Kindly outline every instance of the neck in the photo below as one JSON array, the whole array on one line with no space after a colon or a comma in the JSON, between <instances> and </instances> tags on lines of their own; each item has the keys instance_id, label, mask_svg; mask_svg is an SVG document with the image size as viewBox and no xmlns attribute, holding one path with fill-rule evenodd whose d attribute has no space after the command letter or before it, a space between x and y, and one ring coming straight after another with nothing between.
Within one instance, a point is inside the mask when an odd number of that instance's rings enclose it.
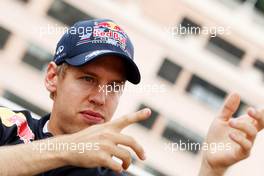
<instances>
[{"instance_id":1,"label":"neck","mask_svg":"<svg viewBox=\"0 0 264 176\"><path fill-rule=\"evenodd\" d=\"M47 127L49 132L53 135L56 136L56 135L60 135L64 134L63 132L58 125L57 118L58 120L56 112L52 111L50 115L50 120Z\"/></svg>"}]
</instances>

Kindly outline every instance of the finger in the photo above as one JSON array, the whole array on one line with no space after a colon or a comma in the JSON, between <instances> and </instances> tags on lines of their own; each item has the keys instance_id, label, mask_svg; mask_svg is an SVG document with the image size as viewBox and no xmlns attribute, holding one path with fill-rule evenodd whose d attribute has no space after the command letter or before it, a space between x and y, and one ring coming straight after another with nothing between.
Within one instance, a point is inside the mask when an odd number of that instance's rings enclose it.
<instances>
[{"instance_id":1,"label":"finger","mask_svg":"<svg viewBox=\"0 0 264 176\"><path fill-rule=\"evenodd\" d=\"M131 155L129 151L121 147L117 146L113 147L111 151L110 151L112 155L116 157L117 158L121 159L123 163L122 164L123 169L126 169L124 170L128 169L128 168L130 165L132 161L132 159Z\"/></svg>"},{"instance_id":2,"label":"finger","mask_svg":"<svg viewBox=\"0 0 264 176\"><path fill-rule=\"evenodd\" d=\"M238 144L241 148L243 152L244 153L246 154L250 152L251 149L253 144L251 144L253 143L246 138L246 137L239 133L230 133L229 136L231 139L232 140Z\"/></svg>"},{"instance_id":3,"label":"finger","mask_svg":"<svg viewBox=\"0 0 264 176\"><path fill-rule=\"evenodd\" d=\"M126 146L131 148L141 160L145 160L146 159L144 150L142 146L132 137L127 135L116 133L115 135L114 133L113 141L116 145L119 144Z\"/></svg>"},{"instance_id":4,"label":"finger","mask_svg":"<svg viewBox=\"0 0 264 176\"><path fill-rule=\"evenodd\" d=\"M106 154L104 155L100 155L102 156L100 160L99 158L100 166L108 168L116 172L117 172L121 173L123 170L122 165L117 162L113 160L110 156L111 155Z\"/></svg>"},{"instance_id":5,"label":"finger","mask_svg":"<svg viewBox=\"0 0 264 176\"><path fill-rule=\"evenodd\" d=\"M240 96L236 93L231 93L227 98L224 103L222 109L220 113L220 118L221 118L226 121L230 119L232 116L237 110L239 106L240 102Z\"/></svg>"},{"instance_id":6,"label":"finger","mask_svg":"<svg viewBox=\"0 0 264 176\"><path fill-rule=\"evenodd\" d=\"M264 128L264 109L261 109L257 110L253 108L249 108L247 112L248 115L257 121L256 127L257 125L258 131L259 131Z\"/></svg>"},{"instance_id":7,"label":"finger","mask_svg":"<svg viewBox=\"0 0 264 176\"><path fill-rule=\"evenodd\" d=\"M241 120L237 119L232 119L229 121L229 125L233 128L241 131L245 133L249 140L254 140L256 136L258 131L256 127L252 124L250 120L246 121L246 119Z\"/></svg>"},{"instance_id":8,"label":"finger","mask_svg":"<svg viewBox=\"0 0 264 176\"><path fill-rule=\"evenodd\" d=\"M145 120L150 116L151 112L152 111L148 108L144 108L146 109L143 109L134 113L124 116L110 123L110 125L118 131L120 131L124 128L130 125L140 121Z\"/></svg>"}]
</instances>

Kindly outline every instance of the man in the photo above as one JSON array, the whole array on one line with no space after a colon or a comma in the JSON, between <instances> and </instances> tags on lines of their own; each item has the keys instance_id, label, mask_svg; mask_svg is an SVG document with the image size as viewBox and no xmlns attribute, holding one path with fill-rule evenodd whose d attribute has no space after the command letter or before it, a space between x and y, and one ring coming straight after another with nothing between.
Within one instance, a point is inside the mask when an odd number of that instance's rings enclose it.
<instances>
[{"instance_id":1,"label":"man","mask_svg":"<svg viewBox=\"0 0 264 176\"><path fill-rule=\"evenodd\" d=\"M140 82L140 74L136 65L133 61L133 45L125 32L111 20L105 19L97 19L88 21L82 21L75 24L59 41L53 61L49 63L45 80L45 85L53 101L53 106L50 114L38 120L34 120L27 111L15 112L5 108L0 108L0 145L10 145L0 147L0 175L46 175L50 176L57 175L107 175L107 176L124 174L122 171L128 168L131 163L131 157L130 153L124 146L131 148L142 161L146 158L143 147L131 137L121 133L122 129L139 121L147 119L151 112L147 108L125 116L114 121L110 121L117 107L122 90L116 89L124 86L126 80L136 84ZM228 167L248 156L257 133L260 129L258 121L247 115L231 121L232 114L237 110L240 101L238 94L232 94L227 99L219 116L213 123L207 138L207 142L231 142L231 151L217 151L214 156L209 150L205 151L200 173L201 176L212 175L223 175ZM79 144L85 144L85 150L80 150ZM113 157L120 159L122 163L117 162ZM52 151L46 146L53 146ZM25 143L25 145L12 145ZM57 144L62 144L59 148Z\"/></svg>"}]
</instances>

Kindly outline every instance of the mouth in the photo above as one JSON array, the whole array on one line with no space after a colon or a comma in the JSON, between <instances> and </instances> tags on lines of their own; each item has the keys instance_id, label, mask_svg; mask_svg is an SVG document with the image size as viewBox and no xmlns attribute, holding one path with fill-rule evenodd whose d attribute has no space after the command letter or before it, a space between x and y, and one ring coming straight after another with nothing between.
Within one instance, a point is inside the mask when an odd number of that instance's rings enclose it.
<instances>
[{"instance_id":1,"label":"mouth","mask_svg":"<svg viewBox=\"0 0 264 176\"><path fill-rule=\"evenodd\" d=\"M81 113L82 117L85 121L86 123L91 124L97 124L104 123L105 120L103 116L99 113L89 110L87 110L79 112Z\"/></svg>"}]
</instances>

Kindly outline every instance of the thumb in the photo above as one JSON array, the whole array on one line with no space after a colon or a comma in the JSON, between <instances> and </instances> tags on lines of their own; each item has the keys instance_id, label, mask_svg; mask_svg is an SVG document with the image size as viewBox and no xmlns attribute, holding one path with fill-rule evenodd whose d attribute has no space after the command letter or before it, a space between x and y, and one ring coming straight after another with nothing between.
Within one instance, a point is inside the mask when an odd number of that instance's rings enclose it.
<instances>
[{"instance_id":1,"label":"thumb","mask_svg":"<svg viewBox=\"0 0 264 176\"><path fill-rule=\"evenodd\" d=\"M226 99L220 112L220 118L226 121L228 121L237 110L240 104L240 96L236 93L230 93Z\"/></svg>"}]
</instances>

